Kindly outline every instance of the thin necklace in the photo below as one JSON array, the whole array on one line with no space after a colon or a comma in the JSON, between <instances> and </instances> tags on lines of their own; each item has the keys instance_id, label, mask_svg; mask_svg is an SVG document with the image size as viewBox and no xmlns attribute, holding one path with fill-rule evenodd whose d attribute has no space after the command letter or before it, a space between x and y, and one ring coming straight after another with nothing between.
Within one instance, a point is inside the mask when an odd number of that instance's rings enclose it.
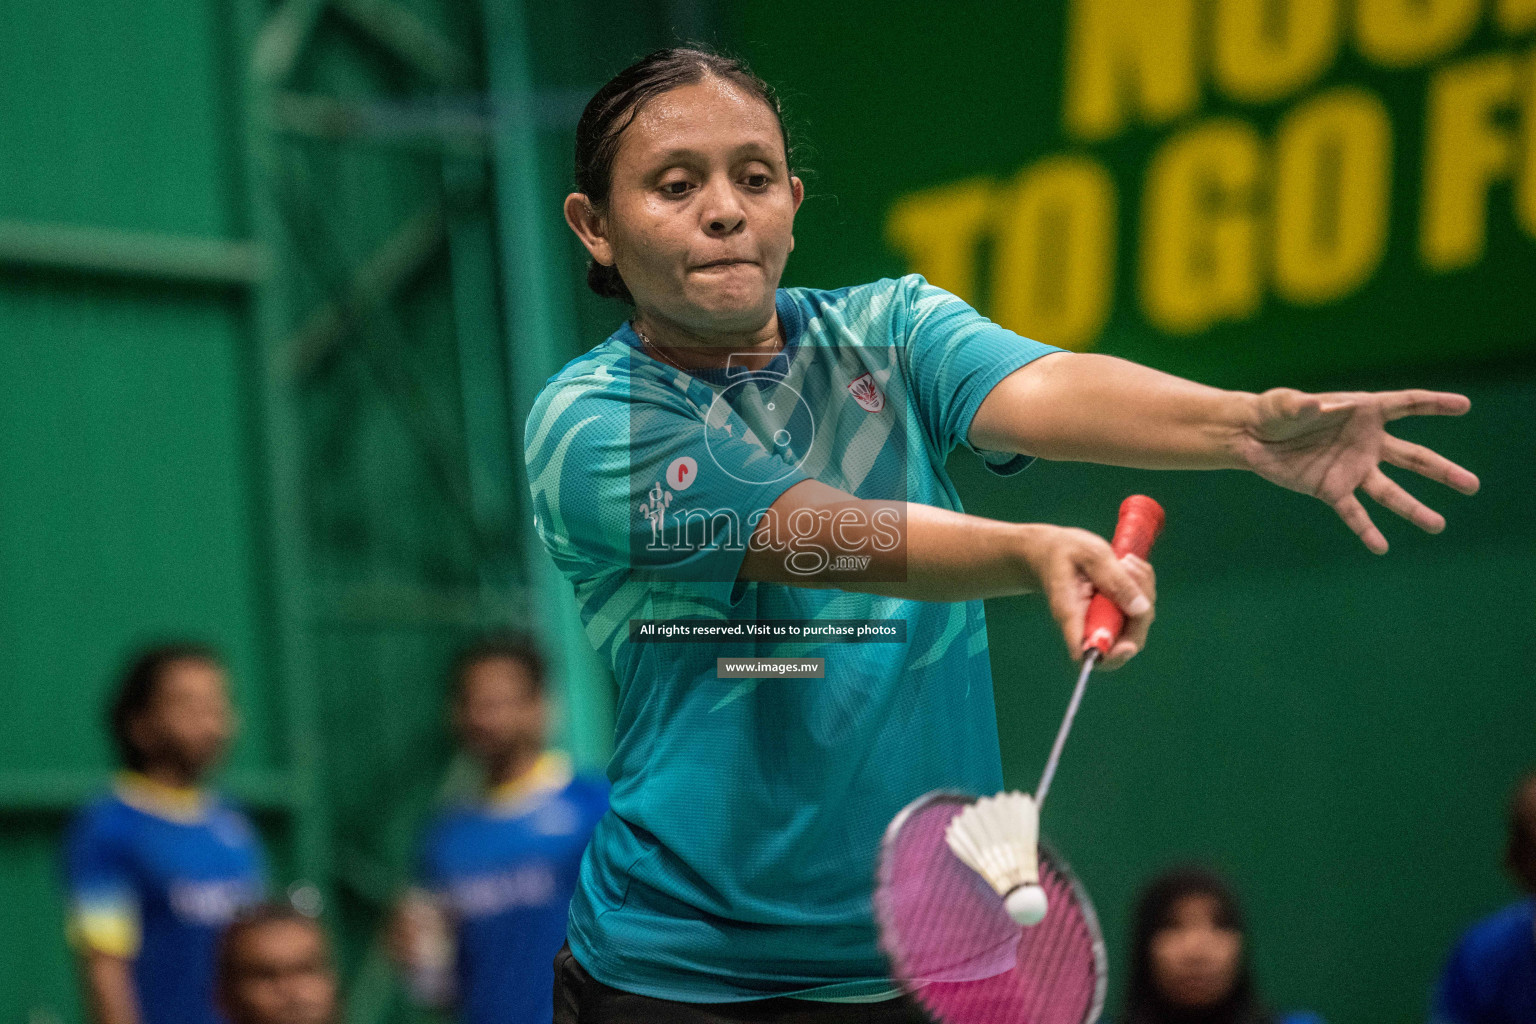
<instances>
[{"instance_id":1,"label":"thin necklace","mask_svg":"<svg viewBox=\"0 0 1536 1024\"><path fill-rule=\"evenodd\" d=\"M642 341L643 345L649 347L656 355L659 359L668 365L685 373L689 372L666 357L638 326L638 322L631 320L631 327Z\"/></svg>"},{"instance_id":2,"label":"thin necklace","mask_svg":"<svg viewBox=\"0 0 1536 1024\"><path fill-rule=\"evenodd\" d=\"M630 325L645 347L649 347L656 355L662 361L684 373L692 372L680 366L665 356L640 328L636 320L631 320ZM775 354L782 352L784 347L781 342L781 347Z\"/></svg>"}]
</instances>

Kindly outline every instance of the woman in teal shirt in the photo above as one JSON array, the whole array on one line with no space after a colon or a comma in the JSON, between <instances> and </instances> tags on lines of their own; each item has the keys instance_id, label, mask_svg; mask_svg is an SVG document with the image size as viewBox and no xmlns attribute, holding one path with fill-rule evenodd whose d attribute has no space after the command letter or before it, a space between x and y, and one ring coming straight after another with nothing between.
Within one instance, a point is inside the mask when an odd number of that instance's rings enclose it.
<instances>
[{"instance_id":1,"label":"woman in teal shirt","mask_svg":"<svg viewBox=\"0 0 1536 1024\"><path fill-rule=\"evenodd\" d=\"M738 61L680 48L648 55L597 91L577 124L576 190L565 199L565 218L592 258L588 284L633 308L609 337L547 379L528 416L524 442L534 527L555 565L573 586L586 632L619 683L611 805L586 852L556 982L556 1021L911 1020L877 949L871 907L873 860L882 830L899 807L934 787L993 792L1002 786L983 599L1041 592L1076 657L1087 601L1096 587L1126 610L1129 625L1106 665L1121 665L1144 644L1156 597L1151 568L1084 530L967 516L944 463L961 446L1007 477L1038 457L1157 469L1245 469L1329 503L1373 552L1387 549L1356 491L1434 533L1445 521L1380 471L1385 461L1471 493L1477 478L1434 453L1387 434L1384 424L1403 415L1464 413L1465 397L1421 391L1311 395L1284 388L1257 394L1212 389L1108 356L1067 352L1012 333L916 275L829 289L780 286L802 197L774 93ZM632 623L684 618L736 623L760 619L903 619L904 644L789 642L650 643ZM821 658L823 679L724 678L716 659L729 655Z\"/></svg>"}]
</instances>

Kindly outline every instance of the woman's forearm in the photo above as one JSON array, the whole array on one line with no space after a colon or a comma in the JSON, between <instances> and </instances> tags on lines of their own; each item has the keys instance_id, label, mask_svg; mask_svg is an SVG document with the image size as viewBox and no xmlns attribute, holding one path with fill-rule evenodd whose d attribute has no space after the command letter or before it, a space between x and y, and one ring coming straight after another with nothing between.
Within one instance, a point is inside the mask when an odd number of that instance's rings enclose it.
<instances>
[{"instance_id":1,"label":"woman's forearm","mask_svg":"<svg viewBox=\"0 0 1536 1024\"><path fill-rule=\"evenodd\" d=\"M901 549L886 553L887 578L866 582L854 579L829 584L840 589L922 601L964 601L1039 591L1041 585L1026 555L1031 532L1040 528L1034 525L1004 522L916 503L906 503Z\"/></svg>"},{"instance_id":2,"label":"woman's forearm","mask_svg":"<svg viewBox=\"0 0 1536 1024\"><path fill-rule=\"evenodd\" d=\"M785 491L757 524L739 572L740 578L820 589L838 589L921 601L950 602L1042 591L1071 653L1080 654L1083 617L1094 588L1108 594L1130 617L1126 634L1111 653L1106 666L1121 664L1139 649L1152 618L1155 585L1151 567L1138 559L1127 565L1103 538L1084 530L1044 524L1008 523L915 503L863 500L814 480L804 480ZM840 558L869 558L858 572L825 571Z\"/></svg>"},{"instance_id":3,"label":"woman's forearm","mask_svg":"<svg viewBox=\"0 0 1536 1024\"><path fill-rule=\"evenodd\" d=\"M926 601L952 601L1020 594L1039 588L1026 556L1029 525L993 520L917 503L863 500L816 481L806 479L781 495L757 526L740 570L741 578L816 588L828 587ZM850 563L860 565L857 571L837 568Z\"/></svg>"},{"instance_id":4,"label":"woman's forearm","mask_svg":"<svg viewBox=\"0 0 1536 1024\"><path fill-rule=\"evenodd\" d=\"M140 1015L131 975L130 960L93 951L86 951L81 958L82 976L85 998L91 1020L96 1024L139 1024Z\"/></svg>"},{"instance_id":5,"label":"woman's forearm","mask_svg":"<svg viewBox=\"0 0 1536 1024\"><path fill-rule=\"evenodd\" d=\"M1095 354L1060 353L1038 359L1003 379L987 396L970 424L968 438L973 448L1019 452L1054 460L1092 462L1138 468L1165 469L1246 468L1243 442L1254 419L1255 395L1205 386L1118 358Z\"/></svg>"},{"instance_id":6,"label":"woman's forearm","mask_svg":"<svg viewBox=\"0 0 1536 1024\"><path fill-rule=\"evenodd\" d=\"M745 579L822 589L830 588L923 601L962 601L1037 592L1047 589L1051 566L1063 558L1111 561L1108 544L1088 531L1045 524L1000 521L917 503L859 499L815 480L805 480L783 492L756 527L738 575ZM851 560L864 560L857 570L837 567Z\"/></svg>"}]
</instances>

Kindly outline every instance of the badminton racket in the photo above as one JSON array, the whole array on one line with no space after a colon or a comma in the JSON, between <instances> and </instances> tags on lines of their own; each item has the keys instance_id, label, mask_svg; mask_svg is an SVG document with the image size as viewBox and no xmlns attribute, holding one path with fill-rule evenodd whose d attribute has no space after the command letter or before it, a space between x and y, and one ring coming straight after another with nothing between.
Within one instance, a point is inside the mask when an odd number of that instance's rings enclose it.
<instances>
[{"instance_id":1,"label":"badminton racket","mask_svg":"<svg viewBox=\"0 0 1536 1024\"><path fill-rule=\"evenodd\" d=\"M881 945L891 963L893 976L940 1024L1092 1024L1102 1012L1107 984L1107 956L1096 913L1087 892L1066 861L1043 839L1038 842L1038 878L1047 909L1038 923L1024 928L1017 924L991 882L956 857L945 836L953 820L977 801L973 795L947 790L926 794L905 807L890 823L880 846L874 902ZM1094 664L1108 653L1124 625L1124 615L1110 599L1096 593L1084 620L1084 663L1035 793L1036 812L1048 793ZM1145 558L1163 522L1163 511L1154 500L1137 494L1124 501L1112 546L1118 556L1133 553Z\"/></svg>"}]
</instances>

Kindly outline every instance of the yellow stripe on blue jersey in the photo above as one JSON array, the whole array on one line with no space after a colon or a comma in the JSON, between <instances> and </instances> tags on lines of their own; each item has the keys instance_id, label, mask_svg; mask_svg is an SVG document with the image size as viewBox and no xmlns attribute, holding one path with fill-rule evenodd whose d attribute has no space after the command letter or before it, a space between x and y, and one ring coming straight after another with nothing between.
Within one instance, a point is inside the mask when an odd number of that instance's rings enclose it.
<instances>
[{"instance_id":1,"label":"yellow stripe on blue jersey","mask_svg":"<svg viewBox=\"0 0 1536 1024\"><path fill-rule=\"evenodd\" d=\"M86 806L72 822L65 846L65 873L70 909L66 930L77 947L129 959L136 998L146 1021L176 1021L180 1024L223 1024L213 1008L212 984L216 938L239 909L263 897L264 862L254 830L242 814L207 792L167 786L131 773L117 779L113 793Z\"/></svg>"},{"instance_id":2,"label":"yellow stripe on blue jersey","mask_svg":"<svg viewBox=\"0 0 1536 1024\"><path fill-rule=\"evenodd\" d=\"M71 945L77 948L120 958L131 958L137 955L142 939L137 905L131 893L100 893L87 894L73 902L67 922L67 935Z\"/></svg>"}]
</instances>

